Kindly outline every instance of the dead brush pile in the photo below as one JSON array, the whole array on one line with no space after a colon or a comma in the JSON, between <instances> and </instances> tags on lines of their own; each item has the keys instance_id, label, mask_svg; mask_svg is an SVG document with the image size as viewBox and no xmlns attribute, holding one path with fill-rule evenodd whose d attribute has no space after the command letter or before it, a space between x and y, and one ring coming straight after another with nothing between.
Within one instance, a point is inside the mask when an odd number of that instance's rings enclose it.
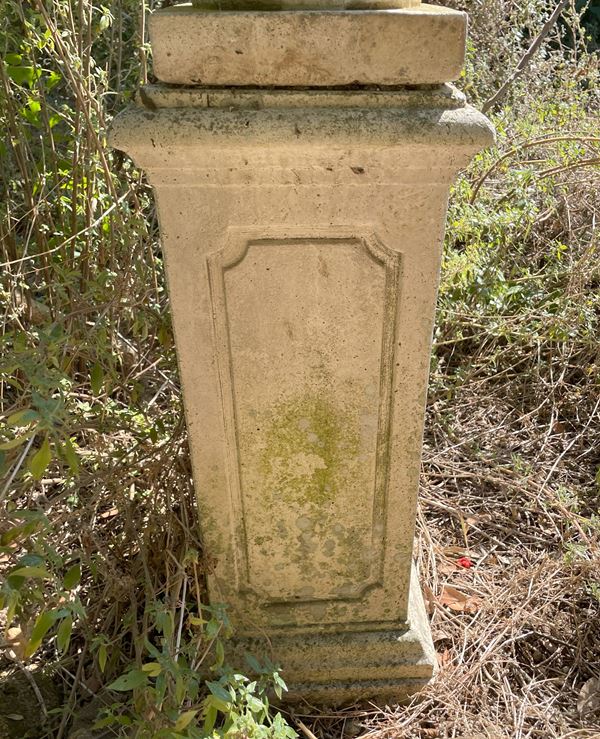
<instances>
[{"instance_id":1,"label":"dead brush pile","mask_svg":"<svg viewBox=\"0 0 600 739\"><path fill-rule=\"evenodd\" d=\"M546 0L447 3L472 13L466 73L459 83L476 105L487 106L499 133L496 149L482 153L455 186L451 200L431 377L416 550L440 667L437 680L408 707L375 706L288 716L300 736L333 739L340 737L600 738L600 247L597 223L600 216L598 56L586 34L593 9L580 2L561 3L561 16L548 26L555 4ZM139 1L109 0L103 5L63 0L4 1L0 12L0 126L10 134L0 144L0 243L2 264L0 558L2 570L3 675L36 674L48 663L62 698L54 705L43 690L31 694L32 717L0 720L0 736L66 737L81 705L125 672L136 676L160 634L169 655L187 651L192 662L218 639L223 621L201 609L203 561L196 535L196 514L152 193L128 160L104 150L103 130L147 72ZM113 735L139 728L165 731L188 705L177 692L186 676L172 669L165 690L174 715L137 705L128 713L114 709ZM202 629L186 626L203 615ZM189 696L199 686L185 682Z\"/></svg>"}]
</instances>

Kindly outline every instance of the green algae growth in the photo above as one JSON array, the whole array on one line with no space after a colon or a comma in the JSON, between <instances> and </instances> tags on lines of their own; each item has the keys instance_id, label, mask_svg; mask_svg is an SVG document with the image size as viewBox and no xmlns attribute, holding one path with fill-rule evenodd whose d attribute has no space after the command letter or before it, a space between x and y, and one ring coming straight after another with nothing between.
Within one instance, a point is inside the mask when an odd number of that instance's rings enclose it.
<instances>
[{"instance_id":1,"label":"green algae growth","mask_svg":"<svg viewBox=\"0 0 600 739\"><path fill-rule=\"evenodd\" d=\"M359 453L360 439L356 414L344 408L340 408L328 396L330 392L308 393L275 406L266 431L266 445L261 455L260 470L265 479L266 487L273 495L289 502L320 505L336 499L347 485L354 460Z\"/></svg>"}]
</instances>

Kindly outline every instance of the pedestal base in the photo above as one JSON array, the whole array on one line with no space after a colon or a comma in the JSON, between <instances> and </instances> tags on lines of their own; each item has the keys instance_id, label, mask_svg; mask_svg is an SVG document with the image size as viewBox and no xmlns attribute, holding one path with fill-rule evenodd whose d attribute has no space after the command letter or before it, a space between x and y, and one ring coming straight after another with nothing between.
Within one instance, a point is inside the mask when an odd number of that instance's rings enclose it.
<instances>
[{"instance_id":1,"label":"pedestal base","mask_svg":"<svg viewBox=\"0 0 600 739\"><path fill-rule=\"evenodd\" d=\"M396 704L404 702L428 683L435 674L437 663L424 604L414 566L411 578L408 613L409 623L404 629L400 626L389 629L374 628L370 630L321 633L279 634L271 632L268 639L258 638L233 639L230 657L234 663L243 663L243 653L249 653L258 657L268 655L280 668L290 691L283 696L286 703L297 703L304 700L321 704L337 705L365 700L374 700Z\"/></svg>"}]
</instances>

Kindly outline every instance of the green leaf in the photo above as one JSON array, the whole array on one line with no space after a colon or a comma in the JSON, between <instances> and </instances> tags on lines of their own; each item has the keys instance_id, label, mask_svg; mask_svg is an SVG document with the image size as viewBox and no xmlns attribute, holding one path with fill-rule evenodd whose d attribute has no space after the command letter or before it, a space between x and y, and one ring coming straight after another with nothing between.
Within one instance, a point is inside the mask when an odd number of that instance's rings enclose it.
<instances>
[{"instance_id":1,"label":"green leaf","mask_svg":"<svg viewBox=\"0 0 600 739\"><path fill-rule=\"evenodd\" d=\"M92 393L96 396L100 394L103 385L104 379L104 374L102 366L98 363L95 363L92 368L90 374L90 382Z\"/></svg>"},{"instance_id":2,"label":"green leaf","mask_svg":"<svg viewBox=\"0 0 600 739\"><path fill-rule=\"evenodd\" d=\"M58 72L52 71L47 77L45 81L47 91L51 90L61 81L62 77Z\"/></svg>"},{"instance_id":3,"label":"green leaf","mask_svg":"<svg viewBox=\"0 0 600 739\"><path fill-rule=\"evenodd\" d=\"M147 683L147 675L141 670L133 669L118 678L113 682L107 686L109 690L126 692L145 686Z\"/></svg>"},{"instance_id":4,"label":"green leaf","mask_svg":"<svg viewBox=\"0 0 600 739\"><path fill-rule=\"evenodd\" d=\"M223 665L224 661L224 648L222 640L217 640L215 649L216 655L216 661L215 665L218 669Z\"/></svg>"},{"instance_id":5,"label":"green leaf","mask_svg":"<svg viewBox=\"0 0 600 739\"><path fill-rule=\"evenodd\" d=\"M79 467L79 462L78 457L72 442L69 437L65 437L61 446L61 450L64 457L68 464L70 469L73 474L77 474Z\"/></svg>"},{"instance_id":6,"label":"green leaf","mask_svg":"<svg viewBox=\"0 0 600 739\"><path fill-rule=\"evenodd\" d=\"M78 615L82 620L85 620L87 616L86 611L81 602L79 598L75 598L70 605L74 615Z\"/></svg>"},{"instance_id":7,"label":"green leaf","mask_svg":"<svg viewBox=\"0 0 600 739\"><path fill-rule=\"evenodd\" d=\"M57 634L57 645L59 650L64 654L69 646L72 630L73 621L71 616L68 616L62 620L59 626Z\"/></svg>"},{"instance_id":8,"label":"green leaf","mask_svg":"<svg viewBox=\"0 0 600 739\"><path fill-rule=\"evenodd\" d=\"M263 702L255 696L247 696L247 704L252 713L259 713L265 710L265 706Z\"/></svg>"},{"instance_id":9,"label":"green leaf","mask_svg":"<svg viewBox=\"0 0 600 739\"><path fill-rule=\"evenodd\" d=\"M116 722L116 717L110 713L109 715L102 718L94 722L92 726L92 730L98 730L109 726Z\"/></svg>"},{"instance_id":10,"label":"green leaf","mask_svg":"<svg viewBox=\"0 0 600 739\"><path fill-rule=\"evenodd\" d=\"M28 104L20 111L22 116L30 123L34 125L39 126L40 122L40 116L41 106L39 102L35 100L29 100Z\"/></svg>"},{"instance_id":11,"label":"green leaf","mask_svg":"<svg viewBox=\"0 0 600 739\"><path fill-rule=\"evenodd\" d=\"M40 75L40 71L31 66L19 66L7 65L6 70L9 77L18 85L26 85L31 88Z\"/></svg>"},{"instance_id":12,"label":"green leaf","mask_svg":"<svg viewBox=\"0 0 600 739\"><path fill-rule=\"evenodd\" d=\"M181 731L185 729L191 722L197 714L197 710L188 710L179 716L175 724L174 729L176 731Z\"/></svg>"},{"instance_id":13,"label":"green leaf","mask_svg":"<svg viewBox=\"0 0 600 739\"><path fill-rule=\"evenodd\" d=\"M31 552L26 554L20 558L17 564L19 566L35 566L37 567L45 565L45 558L37 553Z\"/></svg>"},{"instance_id":14,"label":"green leaf","mask_svg":"<svg viewBox=\"0 0 600 739\"><path fill-rule=\"evenodd\" d=\"M20 590L26 582L26 578L19 576L14 577L9 574L6 578L6 582L8 586L11 590L16 591Z\"/></svg>"},{"instance_id":15,"label":"green leaf","mask_svg":"<svg viewBox=\"0 0 600 739\"><path fill-rule=\"evenodd\" d=\"M98 650L98 663L100 671L103 673L105 669L107 660L107 649L105 644L101 644Z\"/></svg>"},{"instance_id":16,"label":"green leaf","mask_svg":"<svg viewBox=\"0 0 600 739\"><path fill-rule=\"evenodd\" d=\"M205 628L206 632L206 636L210 639L215 638L218 634L222 626L220 621L213 617L206 624Z\"/></svg>"},{"instance_id":17,"label":"green leaf","mask_svg":"<svg viewBox=\"0 0 600 739\"><path fill-rule=\"evenodd\" d=\"M156 624L158 628L163 634L167 639L171 638L173 634L174 628L173 615L169 612L162 611L157 613L156 620Z\"/></svg>"},{"instance_id":18,"label":"green leaf","mask_svg":"<svg viewBox=\"0 0 600 739\"><path fill-rule=\"evenodd\" d=\"M208 704L214 706L217 710L226 715L231 712L231 703L223 701L215 696L210 694L206 700Z\"/></svg>"},{"instance_id":19,"label":"green leaf","mask_svg":"<svg viewBox=\"0 0 600 739\"><path fill-rule=\"evenodd\" d=\"M52 578L52 575L46 568L34 566L23 566L25 567L20 567L10 572L10 576L14 576L36 578Z\"/></svg>"},{"instance_id":20,"label":"green leaf","mask_svg":"<svg viewBox=\"0 0 600 739\"><path fill-rule=\"evenodd\" d=\"M260 674L263 670L263 668L255 657L249 653L245 653L245 659L251 669L255 672Z\"/></svg>"},{"instance_id":21,"label":"green leaf","mask_svg":"<svg viewBox=\"0 0 600 739\"><path fill-rule=\"evenodd\" d=\"M168 327L163 324L160 327L157 333L157 337L161 346L168 348L172 343L172 336L170 331Z\"/></svg>"},{"instance_id":22,"label":"green leaf","mask_svg":"<svg viewBox=\"0 0 600 739\"><path fill-rule=\"evenodd\" d=\"M48 438L46 436L41 447L35 452L28 462L28 466L31 473L35 480L40 480L52 459L52 455Z\"/></svg>"},{"instance_id":23,"label":"green leaf","mask_svg":"<svg viewBox=\"0 0 600 739\"><path fill-rule=\"evenodd\" d=\"M175 682L175 689L174 693L177 704L181 704L185 698L186 694L186 683L182 674L177 674Z\"/></svg>"},{"instance_id":24,"label":"green leaf","mask_svg":"<svg viewBox=\"0 0 600 739\"><path fill-rule=\"evenodd\" d=\"M155 704L158 705L164 701L166 693L167 687L167 677L166 673L163 672L156 678L154 687L155 695Z\"/></svg>"},{"instance_id":25,"label":"green leaf","mask_svg":"<svg viewBox=\"0 0 600 739\"><path fill-rule=\"evenodd\" d=\"M232 699L229 693L220 683L207 681L206 684L211 694L219 698L225 702L230 703Z\"/></svg>"},{"instance_id":26,"label":"green leaf","mask_svg":"<svg viewBox=\"0 0 600 739\"><path fill-rule=\"evenodd\" d=\"M79 563L70 567L64 577L63 582L63 586L65 590L72 590L79 585L81 578L81 567Z\"/></svg>"},{"instance_id":27,"label":"green leaf","mask_svg":"<svg viewBox=\"0 0 600 739\"><path fill-rule=\"evenodd\" d=\"M274 691L277 697L277 698L281 700L283 692L288 690L286 684L277 671L275 671L272 676L274 685L273 684Z\"/></svg>"},{"instance_id":28,"label":"green leaf","mask_svg":"<svg viewBox=\"0 0 600 739\"><path fill-rule=\"evenodd\" d=\"M206 710L204 722L204 730L205 734L210 735L213 729L217 719L218 714L217 710L213 705L209 705Z\"/></svg>"},{"instance_id":29,"label":"green leaf","mask_svg":"<svg viewBox=\"0 0 600 739\"><path fill-rule=\"evenodd\" d=\"M7 441L0 444L0 450L5 450L7 451L15 448L21 445L26 441L32 436L34 435L35 431L31 431L24 434L13 439Z\"/></svg>"},{"instance_id":30,"label":"green leaf","mask_svg":"<svg viewBox=\"0 0 600 739\"><path fill-rule=\"evenodd\" d=\"M56 619L56 611L44 611L37 618L31 633L31 636L24 650L24 656L27 658L31 656L40 646L44 637L53 625Z\"/></svg>"},{"instance_id":31,"label":"green leaf","mask_svg":"<svg viewBox=\"0 0 600 739\"><path fill-rule=\"evenodd\" d=\"M9 593L8 600L8 604L3 604L6 608L5 623L11 623L15 615L17 607L19 606L20 600L20 596L18 592L14 591Z\"/></svg>"},{"instance_id":32,"label":"green leaf","mask_svg":"<svg viewBox=\"0 0 600 739\"><path fill-rule=\"evenodd\" d=\"M15 526L0 534L0 545L7 546L20 537L24 532L27 525L23 524L18 526Z\"/></svg>"},{"instance_id":33,"label":"green leaf","mask_svg":"<svg viewBox=\"0 0 600 739\"><path fill-rule=\"evenodd\" d=\"M283 691L287 691L288 690L287 686L285 682L278 672L273 673L273 679L275 683L281 687Z\"/></svg>"},{"instance_id":34,"label":"green leaf","mask_svg":"<svg viewBox=\"0 0 600 739\"><path fill-rule=\"evenodd\" d=\"M144 640L144 644L146 648L150 655L154 657L156 661L160 658L160 653L156 647L146 638Z\"/></svg>"},{"instance_id":35,"label":"green leaf","mask_svg":"<svg viewBox=\"0 0 600 739\"><path fill-rule=\"evenodd\" d=\"M12 517L15 518L26 521L34 521L39 522L45 525L49 525L49 521L42 511L38 510L21 509L17 509L12 512Z\"/></svg>"},{"instance_id":36,"label":"green leaf","mask_svg":"<svg viewBox=\"0 0 600 739\"><path fill-rule=\"evenodd\" d=\"M7 420L7 424L10 426L25 426L38 420L39 420L39 414L35 410L28 408L16 412L10 415Z\"/></svg>"},{"instance_id":37,"label":"green leaf","mask_svg":"<svg viewBox=\"0 0 600 739\"><path fill-rule=\"evenodd\" d=\"M156 662L149 662L142 665L142 671L147 674L151 677L156 677L161 674L162 669L161 665Z\"/></svg>"},{"instance_id":38,"label":"green leaf","mask_svg":"<svg viewBox=\"0 0 600 739\"><path fill-rule=\"evenodd\" d=\"M283 717L281 713L277 712L272 722L272 728L276 737L283 739L284 737L292 739L298 736L296 732L289 726Z\"/></svg>"}]
</instances>

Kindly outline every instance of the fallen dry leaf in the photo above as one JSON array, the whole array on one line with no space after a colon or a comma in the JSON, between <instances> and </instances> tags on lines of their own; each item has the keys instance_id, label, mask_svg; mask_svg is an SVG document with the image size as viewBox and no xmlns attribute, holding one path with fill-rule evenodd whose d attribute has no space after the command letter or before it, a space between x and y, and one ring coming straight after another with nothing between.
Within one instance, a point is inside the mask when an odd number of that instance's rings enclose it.
<instances>
[{"instance_id":1,"label":"fallen dry leaf","mask_svg":"<svg viewBox=\"0 0 600 739\"><path fill-rule=\"evenodd\" d=\"M457 556L465 556L469 554L468 550L463 546L448 546L444 547L443 551L446 556L454 557Z\"/></svg>"},{"instance_id":2,"label":"fallen dry leaf","mask_svg":"<svg viewBox=\"0 0 600 739\"><path fill-rule=\"evenodd\" d=\"M437 652L436 655L439 668L443 668L450 664L452 660L452 655L450 649L446 649L442 652Z\"/></svg>"},{"instance_id":3,"label":"fallen dry leaf","mask_svg":"<svg viewBox=\"0 0 600 739\"><path fill-rule=\"evenodd\" d=\"M578 696L577 705L577 709L581 717L589 716L600 711L600 678L591 678L583 684Z\"/></svg>"},{"instance_id":4,"label":"fallen dry leaf","mask_svg":"<svg viewBox=\"0 0 600 739\"><path fill-rule=\"evenodd\" d=\"M24 651L28 641L26 636L19 627L12 627L6 630L5 643L9 648L6 653L10 659L22 661L24 658Z\"/></svg>"},{"instance_id":5,"label":"fallen dry leaf","mask_svg":"<svg viewBox=\"0 0 600 739\"><path fill-rule=\"evenodd\" d=\"M450 609L457 612L474 613L478 611L481 605L480 599L469 595L449 585L444 585L439 600L440 604L446 606Z\"/></svg>"},{"instance_id":6,"label":"fallen dry leaf","mask_svg":"<svg viewBox=\"0 0 600 739\"><path fill-rule=\"evenodd\" d=\"M423 597L426 611L429 615L433 614L435 605L435 597L433 592L431 588L424 582L422 589Z\"/></svg>"},{"instance_id":7,"label":"fallen dry leaf","mask_svg":"<svg viewBox=\"0 0 600 739\"><path fill-rule=\"evenodd\" d=\"M117 515L119 512L118 508L114 507L104 512L99 514L99 518L104 519L111 518Z\"/></svg>"}]
</instances>

